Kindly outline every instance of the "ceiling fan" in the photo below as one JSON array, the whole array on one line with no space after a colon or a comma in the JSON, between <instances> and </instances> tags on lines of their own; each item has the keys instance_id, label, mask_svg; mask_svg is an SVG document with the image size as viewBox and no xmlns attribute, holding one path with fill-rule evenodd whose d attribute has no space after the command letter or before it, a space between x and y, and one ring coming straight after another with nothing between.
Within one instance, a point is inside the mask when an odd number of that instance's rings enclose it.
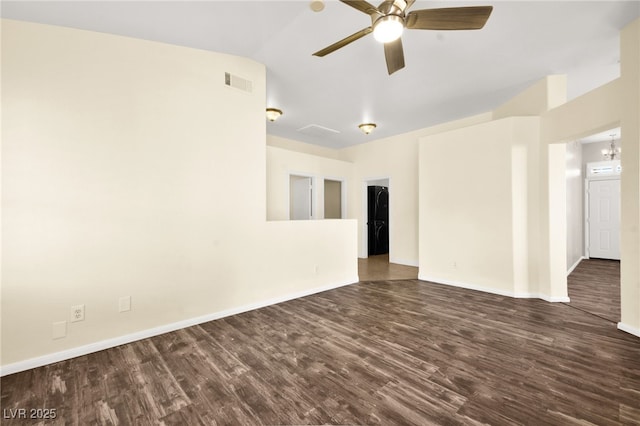
<instances>
[{"instance_id":1,"label":"ceiling fan","mask_svg":"<svg viewBox=\"0 0 640 426\"><path fill-rule=\"evenodd\" d=\"M372 25L353 34L329 46L314 53L314 56L323 57L373 32L376 40L384 44L384 51L389 75L405 67L402 42L400 37L404 28L411 29L436 30L471 30L483 28L493 9L491 6L454 7L450 8L426 9L406 12L416 0L385 0L377 8L364 0L339 0L342 2L370 16Z\"/></svg>"}]
</instances>

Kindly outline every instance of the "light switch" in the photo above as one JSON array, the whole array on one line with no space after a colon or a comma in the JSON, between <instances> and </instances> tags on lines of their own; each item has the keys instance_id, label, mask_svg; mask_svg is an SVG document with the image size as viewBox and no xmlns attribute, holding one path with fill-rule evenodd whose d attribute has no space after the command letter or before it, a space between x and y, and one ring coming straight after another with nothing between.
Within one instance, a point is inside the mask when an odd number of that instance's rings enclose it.
<instances>
[{"instance_id":1,"label":"light switch","mask_svg":"<svg viewBox=\"0 0 640 426\"><path fill-rule=\"evenodd\" d=\"M123 312L130 311L131 309L131 296L124 296L126 297L121 297L119 300L119 312Z\"/></svg>"},{"instance_id":2,"label":"light switch","mask_svg":"<svg viewBox=\"0 0 640 426\"><path fill-rule=\"evenodd\" d=\"M67 322L65 321L62 321L58 322L54 322L52 325L52 338L54 339L58 339L66 337L67 329Z\"/></svg>"}]
</instances>

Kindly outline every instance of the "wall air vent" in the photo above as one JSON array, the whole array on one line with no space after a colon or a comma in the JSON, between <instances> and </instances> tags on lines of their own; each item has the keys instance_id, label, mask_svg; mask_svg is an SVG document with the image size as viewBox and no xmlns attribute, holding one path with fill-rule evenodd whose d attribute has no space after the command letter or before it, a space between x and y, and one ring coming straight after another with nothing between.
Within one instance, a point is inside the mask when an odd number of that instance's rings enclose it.
<instances>
[{"instance_id":1,"label":"wall air vent","mask_svg":"<svg viewBox=\"0 0 640 426\"><path fill-rule=\"evenodd\" d=\"M225 85L241 90L245 92L252 93L252 83L251 81L235 75L225 72Z\"/></svg>"},{"instance_id":2,"label":"wall air vent","mask_svg":"<svg viewBox=\"0 0 640 426\"><path fill-rule=\"evenodd\" d=\"M340 133L340 131L319 125L315 124L311 124L296 130L306 135L319 137L323 137L335 135Z\"/></svg>"}]
</instances>

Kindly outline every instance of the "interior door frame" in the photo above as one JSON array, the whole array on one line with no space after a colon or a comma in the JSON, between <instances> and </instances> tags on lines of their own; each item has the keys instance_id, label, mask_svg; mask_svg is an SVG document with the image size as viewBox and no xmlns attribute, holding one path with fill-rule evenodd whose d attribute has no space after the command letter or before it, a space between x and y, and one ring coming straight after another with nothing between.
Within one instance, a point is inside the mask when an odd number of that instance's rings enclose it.
<instances>
[{"instance_id":1,"label":"interior door frame","mask_svg":"<svg viewBox=\"0 0 640 426\"><path fill-rule=\"evenodd\" d=\"M287 186L286 194L287 200L287 220L291 220L291 208L290 210L291 202L291 188L290 184L292 176L296 176L306 178L310 178L311 184L311 209L310 207L311 216L309 220L313 220L317 218L317 207L318 203L317 196L317 179L314 175L307 173L302 172L288 171L286 184Z\"/></svg>"},{"instance_id":2,"label":"interior door frame","mask_svg":"<svg viewBox=\"0 0 640 426\"><path fill-rule=\"evenodd\" d=\"M391 229L393 229L392 225L393 221L392 217L391 200L391 187L392 179L388 176L382 176L380 177L369 177L363 179L362 188L361 222L361 227L360 250L359 257L364 259L368 258L368 224L367 226L368 218L368 186L373 185L380 184L380 181L386 181L386 186L389 192L389 221L388 225L389 231L389 259L391 259L392 247Z\"/></svg>"}]
</instances>

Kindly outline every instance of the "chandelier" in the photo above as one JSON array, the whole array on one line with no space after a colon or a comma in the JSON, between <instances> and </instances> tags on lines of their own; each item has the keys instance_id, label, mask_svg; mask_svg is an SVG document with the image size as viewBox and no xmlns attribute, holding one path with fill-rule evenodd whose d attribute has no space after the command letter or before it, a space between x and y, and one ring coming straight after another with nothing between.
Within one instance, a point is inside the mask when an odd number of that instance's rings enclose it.
<instances>
[{"instance_id":1,"label":"chandelier","mask_svg":"<svg viewBox=\"0 0 640 426\"><path fill-rule=\"evenodd\" d=\"M620 147L616 147L614 138L616 134L611 134L611 140L609 148L602 149L601 151L606 160L612 160L619 159L621 153L621 149Z\"/></svg>"}]
</instances>

